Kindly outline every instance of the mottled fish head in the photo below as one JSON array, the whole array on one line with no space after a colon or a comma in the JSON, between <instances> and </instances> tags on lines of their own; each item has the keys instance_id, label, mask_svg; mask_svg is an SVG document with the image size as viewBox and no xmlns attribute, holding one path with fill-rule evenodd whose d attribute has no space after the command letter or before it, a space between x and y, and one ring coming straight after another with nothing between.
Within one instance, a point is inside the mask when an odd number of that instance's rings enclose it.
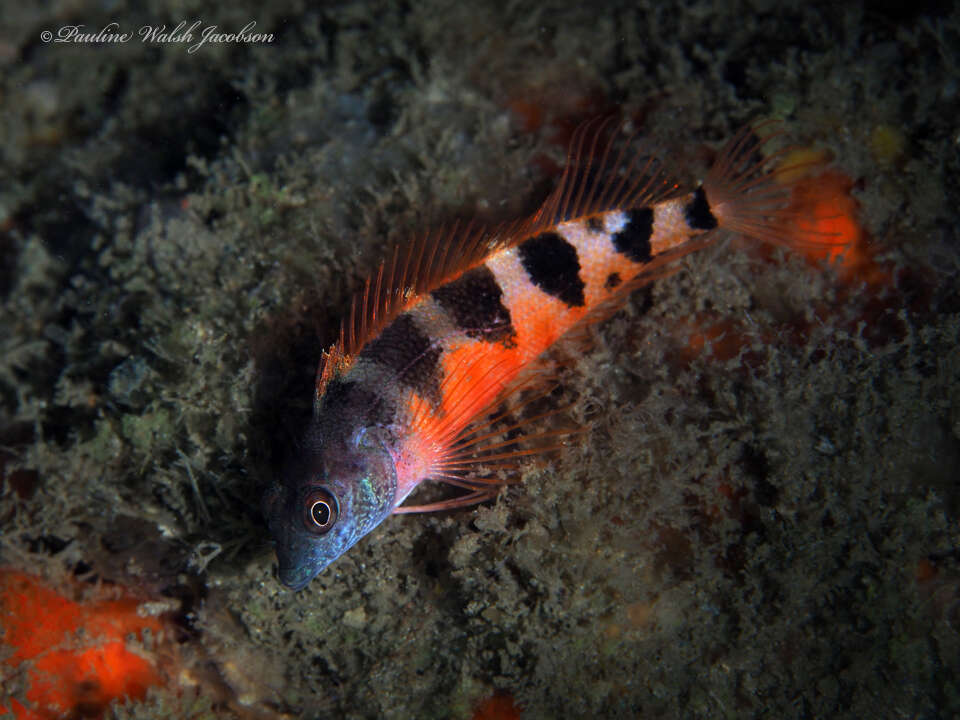
<instances>
[{"instance_id":1,"label":"mottled fish head","mask_svg":"<svg viewBox=\"0 0 960 720\"><path fill-rule=\"evenodd\" d=\"M276 547L281 582L294 590L300 590L388 516L394 510L397 481L395 464L385 442L384 431L375 427L359 427L328 422L311 428L306 441L278 484L273 485L264 496L263 510Z\"/></svg>"}]
</instances>

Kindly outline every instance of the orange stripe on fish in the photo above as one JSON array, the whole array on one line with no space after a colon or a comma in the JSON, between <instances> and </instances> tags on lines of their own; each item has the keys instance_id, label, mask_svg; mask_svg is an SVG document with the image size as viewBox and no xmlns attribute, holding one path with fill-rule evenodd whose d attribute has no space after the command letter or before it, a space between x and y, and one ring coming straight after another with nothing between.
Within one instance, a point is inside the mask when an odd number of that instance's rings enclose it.
<instances>
[{"instance_id":1,"label":"orange stripe on fish","mask_svg":"<svg viewBox=\"0 0 960 720\"><path fill-rule=\"evenodd\" d=\"M502 399L538 385L538 360L556 341L615 307L633 288L669 273L676 260L711 243L720 228L789 246L823 242L816 234L790 231L788 206L791 184L775 181L784 170L771 170L778 153L764 158L763 148L775 133L760 137L766 125L745 128L727 144L701 186L684 193L653 158L631 149L631 141L606 121L593 121L576 130L560 184L533 218L489 230L469 225L430 235L394 254L366 283L342 328L339 341L324 356L318 376L314 417L299 455L264 498L265 515L276 542L281 582L298 590L392 513L447 509L493 498L504 481L478 476L478 467L514 466L520 457L557 447L564 430L535 434L539 447L524 448L516 436L541 415L503 428L496 418L478 424ZM426 480L443 481L467 493L431 505L401 506L410 493Z\"/></svg>"}]
</instances>

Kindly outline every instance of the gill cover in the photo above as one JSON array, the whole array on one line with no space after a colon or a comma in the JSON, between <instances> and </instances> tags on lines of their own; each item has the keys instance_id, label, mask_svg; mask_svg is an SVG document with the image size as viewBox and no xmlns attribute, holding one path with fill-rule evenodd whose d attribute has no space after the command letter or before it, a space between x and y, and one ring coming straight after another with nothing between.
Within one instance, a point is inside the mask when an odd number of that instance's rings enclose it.
<instances>
[{"instance_id":1,"label":"gill cover","mask_svg":"<svg viewBox=\"0 0 960 720\"><path fill-rule=\"evenodd\" d=\"M382 429L314 420L299 456L286 471L280 483L271 487L264 496L263 510L276 546L280 582L298 591L387 517L394 508L397 482L395 466Z\"/></svg>"}]
</instances>

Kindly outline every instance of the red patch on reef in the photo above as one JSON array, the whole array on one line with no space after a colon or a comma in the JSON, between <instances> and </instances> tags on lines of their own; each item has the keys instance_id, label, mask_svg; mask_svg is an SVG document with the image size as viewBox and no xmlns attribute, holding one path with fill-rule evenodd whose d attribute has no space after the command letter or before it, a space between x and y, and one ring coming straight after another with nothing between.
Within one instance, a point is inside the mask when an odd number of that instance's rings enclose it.
<instances>
[{"instance_id":1,"label":"red patch on reef","mask_svg":"<svg viewBox=\"0 0 960 720\"><path fill-rule=\"evenodd\" d=\"M801 233L820 237L823 241L811 246L799 248L807 258L815 262L826 261L836 266L841 279L848 283L864 281L873 286L890 282L889 272L874 260L867 236L858 219L859 204L851 194L854 184L853 180L839 170L829 170L820 174L800 180L794 189L790 211L798 215L797 228Z\"/></svg>"},{"instance_id":2,"label":"red patch on reef","mask_svg":"<svg viewBox=\"0 0 960 720\"><path fill-rule=\"evenodd\" d=\"M477 707L472 717L472 720L521 720L522 716L520 708L516 705L512 696L508 694L497 693L481 702Z\"/></svg>"},{"instance_id":3,"label":"red patch on reef","mask_svg":"<svg viewBox=\"0 0 960 720\"><path fill-rule=\"evenodd\" d=\"M130 648L125 640L129 635L140 636L147 630L157 635L163 627L159 618L139 615L140 601L124 593L119 598L92 602L76 602L46 586L38 578L10 569L0 569L0 623L5 659L4 675L13 679L22 692L0 704L0 711L11 712L17 720L50 720L56 718L99 717L110 703L121 698L143 698L149 686L162 682L161 675L152 659Z\"/></svg>"}]
</instances>

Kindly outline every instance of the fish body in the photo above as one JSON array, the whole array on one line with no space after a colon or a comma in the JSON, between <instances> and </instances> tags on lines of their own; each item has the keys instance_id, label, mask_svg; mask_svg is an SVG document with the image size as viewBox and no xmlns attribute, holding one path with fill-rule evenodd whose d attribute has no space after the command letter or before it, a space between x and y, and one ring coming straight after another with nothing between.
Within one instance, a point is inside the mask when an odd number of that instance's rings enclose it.
<instances>
[{"instance_id":1,"label":"fish body","mask_svg":"<svg viewBox=\"0 0 960 720\"><path fill-rule=\"evenodd\" d=\"M472 475L479 462L509 464L528 453L481 419L507 395L531 384L531 372L544 352L565 335L618 305L632 289L665 273L678 258L712 243L719 228L790 245L782 211L790 194L760 152L766 140L748 127L728 143L702 185L683 194L657 161L629 149L629 144L601 122L583 125L573 138L567 166L558 187L532 219L488 231L457 227L414 243L402 257L397 251L366 284L341 332L340 341L325 355L318 377L314 416L296 460L264 498L265 513L276 544L281 582L299 590L392 513L451 508L494 497L500 482ZM467 491L452 500L411 508L400 504L425 480L442 481Z\"/></svg>"}]
</instances>

